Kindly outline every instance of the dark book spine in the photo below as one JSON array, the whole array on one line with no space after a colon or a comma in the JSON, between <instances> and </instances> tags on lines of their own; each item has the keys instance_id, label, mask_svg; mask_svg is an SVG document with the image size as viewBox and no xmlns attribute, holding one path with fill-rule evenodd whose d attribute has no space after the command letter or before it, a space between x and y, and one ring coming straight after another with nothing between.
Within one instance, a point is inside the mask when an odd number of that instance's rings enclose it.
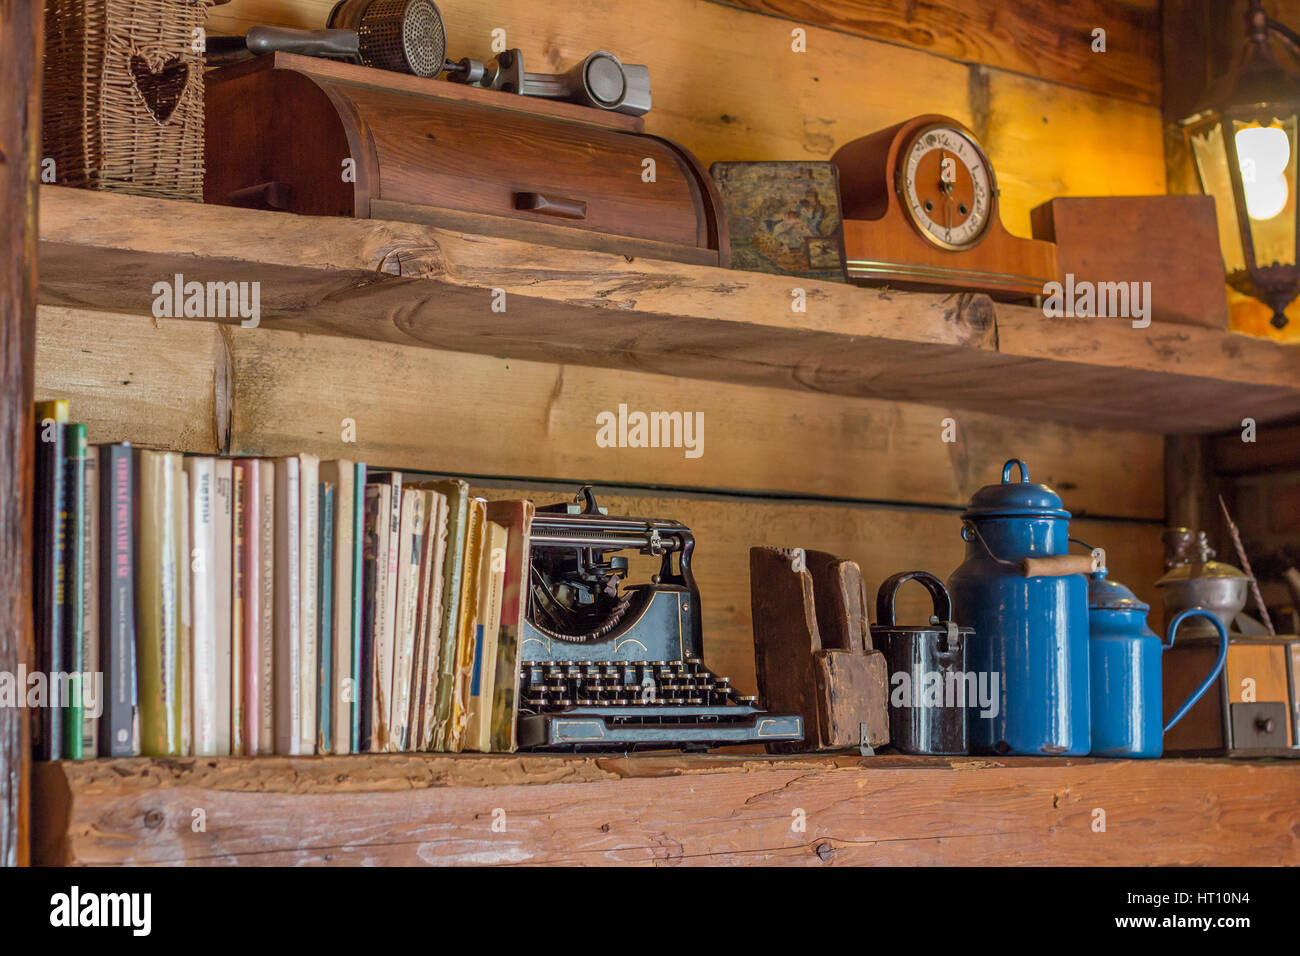
<instances>
[{"instance_id":1,"label":"dark book spine","mask_svg":"<svg viewBox=\"0 0 1300 956\"><path fill-rule=\"evenodd\" d=\"M64 426L65 462L65 481L63 523L64 544L62 578L64 619L63 628L63 657L68 679L57 678L63 710L63 755L65 759L83 759L84 662L83 657L86 528L85 473L87 453L86 426L80 423L70 423Z\"/></svg>"},{"instance_id":2,"label":"dark book spine","mask_svg":"<svg viewBox=\"0 0 1300 956\"><path fill-rule=\"evenodd\" d=\"M101 517L100 602L101 666L105 674L104 709L99 725L101 753L108 756L133 756L139 753L136 727L137 695L135 605L135 543L132 517L134 512L134 488L132 451L129 443L101 446L99 465L100 513Z\"/></svg>"},{"instance_id":3,"label":"dark book spine","mask_svg":"<svg viewBox=\"0 0 1300 956\"><path fill-rule=\"evenodd\" d=\"M36 635L38 667L45 677L47 694L40 712L37 758L49 760L60 759L62 755L63 715L52 696L58 673L63 670L63 627L61 574L63 566L61 551L63 536L62 524L64 475L62 426L50 419L37 422L36 473L37 478L36 541L37 566L35 575L37 592Z\"/></svg>"},{"instance_id":4,"label":"dark book spine","mask_svg":"<svg viewBox=\"0 0 1300 956\"><path fill-rule=\"evenodd\" d=\"M360 753L362 735L363 689L368 683L362 660L362 639L364 631L364 612L365 494L367 465L359 462L355 464L354 500L354 513L350 518L353 522L353 537L354 549L352 571L352 664L351 671L353 683L351 699L351 732L350 753Z\"/></svg>"},{"instance_id":5,"label":"dark book spine","mask_svg":"<svg viewBox=\"0 0 1300 956\"><path fill-rule=\"evenodd\" d=\"M334 484L321 482L319 488L318 636L317 661L318 667L317 752L326 755L332 751L333 705L333 670L332 659L333 639L334 519Z\"/></svg>"},{"instance_id":6,"label":"dark book spine","mask_svg":"<svg viewBox=\"0 0 1300 956\"><path fill-rule=\"evenodd\" d=\"M360 667L357 674L359 717L359 731L358 752L369 751L373 731L372 712L374 704L374 681L373 677L378 577L380 572L378 560L378 535L387 533L387 526L380 527L378 486L363 486L365 500L363 554L363 618L360 653Z\"/></svg>"}]
</instances>

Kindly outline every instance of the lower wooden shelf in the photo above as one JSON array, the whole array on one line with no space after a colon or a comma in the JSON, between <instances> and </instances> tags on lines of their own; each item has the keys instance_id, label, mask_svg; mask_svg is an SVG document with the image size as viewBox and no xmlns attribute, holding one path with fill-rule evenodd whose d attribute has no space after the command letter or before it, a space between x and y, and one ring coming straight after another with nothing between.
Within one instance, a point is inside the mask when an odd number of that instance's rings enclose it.
<instances>
[{"instance_id":1,"label":"lower wooden shelf","mask_svg":"<svg viewBox=\"0 0 1300 956\"><path fill-rule=\"evenodd\" d=\"M540 756L395 754L351 757L115 759L35 764L33 860L44 865L153 865L748 864L1163 865L1182 864L1277 865L1300 863L1300 761L1157 760L1127 761L1052 758L776 757L753 755Z\"/></svg>"}]
</instances>

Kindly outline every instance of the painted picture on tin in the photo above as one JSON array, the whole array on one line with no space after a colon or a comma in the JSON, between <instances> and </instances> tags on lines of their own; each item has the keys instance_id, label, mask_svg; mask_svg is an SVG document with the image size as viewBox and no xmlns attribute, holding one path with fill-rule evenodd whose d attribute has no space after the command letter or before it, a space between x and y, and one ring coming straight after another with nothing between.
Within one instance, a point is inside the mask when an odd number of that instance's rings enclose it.
<instances>
[{"instance_id":1,"label":"painted picture on tin","mask_svg":"<svg viewBox=\"0 0 1300 956\"><path fill-rule=\"evenodd\" d=\"M728 162L713 164L710 171L721 193L729 224L732 268L834 281L844 281L841 223L837 171L833 164L820 162Z\"/></svg>"}]
</instances>

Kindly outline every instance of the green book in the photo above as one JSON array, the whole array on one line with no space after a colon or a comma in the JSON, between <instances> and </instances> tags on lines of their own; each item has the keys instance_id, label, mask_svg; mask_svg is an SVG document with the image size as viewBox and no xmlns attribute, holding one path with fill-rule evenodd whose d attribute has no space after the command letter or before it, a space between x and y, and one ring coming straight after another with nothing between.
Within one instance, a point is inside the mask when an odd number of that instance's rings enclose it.
<instances>
[{"instance_id":1,"label":"green book","mask_svg":"<svg viewBox=\"0 0 1300 956\"><path fill-rule=\"evenodd\" d=\"M469 515L470 491L468 483L462 480L444 480L417 485L443 493L448 499L447 551L444 566L444 595L442 621L440 632L441 647L438 662L434 741L434 750L447 750L450 743L449 733L456 678L457 641L459 632L461 583L465 556L465 530Z\"/></svg>"},{"instance_id":2,"label":"green book","mask_svg":"<svg viewBox=\"0 0 1300 956\"><path fill-rule=\"evenodd\" d=\"M354 551L352 569L352 668L353 682L350 753L361 753L361 719L363 695L362 690L363 683L368 679L362 672L362 650L364 583L363 565L364 559L366 464L358 461L355 465L354 500Z\"/></svg>"},{"instance_id":3,"label":"green book","mask_svg":"<svg viewBox=\"0 0 1300 956\"><path fill-rule=\"evenodd\" d=\"M83 735L84 691L89 689L84 684L84 634L86 550L86 470L89 453L86 426L80 423L63 424L65 455L65 491L62 515L65 546L63 550L64 618L62 633L65 665L69 678L65 686L69 697L61 702L63 711L63 755L65 759L84 759Z\"/></svg>"},{"instance_id":4,"label":"green book","mask_svg":"<svg viewBox=\"0 0 1300 956\"><path fill-rule=\"evenodd\" d=\"M333 644L334 514L334 484L322 481L319 486L319 533L318 614L318 670L317 753L328 754L332 749L333 679L332 650Z\"/></svg>"}]
</instances>

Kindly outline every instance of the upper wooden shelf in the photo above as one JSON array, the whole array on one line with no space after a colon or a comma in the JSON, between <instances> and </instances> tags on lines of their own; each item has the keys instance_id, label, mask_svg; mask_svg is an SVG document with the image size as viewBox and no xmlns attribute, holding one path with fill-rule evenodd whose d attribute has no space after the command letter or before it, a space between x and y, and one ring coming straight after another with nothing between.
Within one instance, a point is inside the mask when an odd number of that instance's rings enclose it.
<instances>
[{"instance_id":1,"label":"upper wooden shelf","mask_svg":"<svg viewBox=\"0 0 1300 956\"><path fill-rule=\"evenodd\" d=\"M724 755L564 756L391 754L329 757L114 759L36 763L33 775L33 859L41 864L354 864L793 864L1280 865L1300 863L1300 760L1102 760L1054 758L962 758Z\"/></svg>"},{"instance_id":2,"label":"upper wooden shelf","mask_svg":"<svg viewBox=\"0 0 1300 956\"><path fill-rule=\"evenodd\" d=\"M907 293L537 245L400 222L300 216L44 186L40 196L40 301L94 310L151 314L154 284L182 273L186 281L259 281L263 327L316 332L526 359L657 372L685 377L896 400L1109 427L1175 433L1234 429L1247 417L1260 422L1300 415L1300 349L1218 330L1162 324L1138 331L1127 320L1047 319L1035 308L994 304L986 296ZM793 288L806 291L807 312L791 311ZM492 310L504 290L505 313Z\"/></svg>"}]
</instances>

